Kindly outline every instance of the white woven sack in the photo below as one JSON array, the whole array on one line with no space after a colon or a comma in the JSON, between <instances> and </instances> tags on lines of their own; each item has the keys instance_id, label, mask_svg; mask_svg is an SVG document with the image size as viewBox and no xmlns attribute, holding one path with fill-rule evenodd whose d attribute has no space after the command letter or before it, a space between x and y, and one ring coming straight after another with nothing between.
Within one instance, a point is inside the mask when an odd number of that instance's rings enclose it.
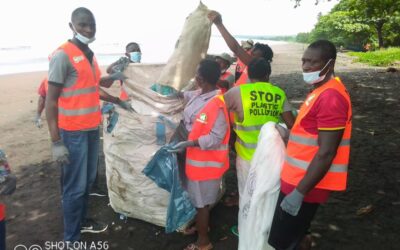
<instances>
[{"instance_id":1,"label":"white woven sack","mask_svg":"<svg viewBox=\"0 0 400 250\"><path fill-rule=\"evenodd\" d=\"M169 193L159 187L141 172L156 151L161 147L156 144L155 130L159 115L163 116L176 124L181 120L181 113L184 107L183 102L178 99L165 97L149 89L149 87L159 75L163 65L147 65L131 64L124 72L129 78L124 83L124 87L131 99L131 105L137 112L130 113L116 106L116 110L119 114L118 122L111 133L104 132L104 149L106 165L106 172L110 203L114 210L129 217L140 219L161 226L165 226L167 209L169 200ZM167 143L175 130L166 125L166 137Z\"/></svg>"},{"instance_id":2,"label":"white woven sack","mask_svg":"<svg viewBox=\"0 0 400 250\"><path fill-rule=\"evenodd\" d=\"M206 57L211 33L211 23L207 16L209 10L205 5L200 2L200 3L196 10L189 15L186 20L183 29L172 56L168 60L167 65L163 70L157 82L164 85L168 85L178 90L180 90L187 85L189 81L195 74L196 69L200 61Z\"/></svg>"}]
</instances>

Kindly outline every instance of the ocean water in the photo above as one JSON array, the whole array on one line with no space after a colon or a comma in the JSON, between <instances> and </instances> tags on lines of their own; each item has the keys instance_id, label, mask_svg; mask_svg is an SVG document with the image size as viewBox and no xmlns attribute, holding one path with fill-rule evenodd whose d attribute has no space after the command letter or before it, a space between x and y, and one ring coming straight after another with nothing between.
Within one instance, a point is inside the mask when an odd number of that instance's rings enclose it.
<instances>
[{"instance_id":1,"label":"ocean water","mask_svg":"<svg viewBox=\"0 0 400 250\"><path fill-rule=\"evenodd\" d=\"M19 73L25 72L46 71L48 70L48 57L55 48L47 47L43 45L39 46L27 45L25 46L10 47L0 48L0 75ZM142 41L140 44L142 52L142 63L165 63L172 54L174 48L174 44L167 44L160 41L151 40L147 41ZM98 61L101 66L110 64L120 57L124 55L125 48L125 44L121 44L117 42L107 43L101 43L101 41L95 41L91 46L92 50L94 51ZM208 54L219 54L225 52L232 54L222 38L218 36L211 36ZM282 41L258 40L252 39L256 42L266 43L270 45L281 44L287 43ZM238 39L239 41L246 39Z\"/></svg>"}]
</instances>

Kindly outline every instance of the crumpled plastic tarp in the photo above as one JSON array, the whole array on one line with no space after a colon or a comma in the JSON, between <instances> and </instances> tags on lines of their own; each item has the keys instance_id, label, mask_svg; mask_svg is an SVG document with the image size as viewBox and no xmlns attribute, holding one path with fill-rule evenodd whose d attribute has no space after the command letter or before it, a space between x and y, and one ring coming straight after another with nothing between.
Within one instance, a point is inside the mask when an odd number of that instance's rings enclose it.
<instances>
[{"instance_id":1,"label":"crumpled plastic tarp","mask_svg":"<svg viewBox=\"0 0 400 250\"><path fill-rule=\"evenodd\" d=\"M167 152L168 146L164 146L159 149L147 165L143 170L144 174L151 179L161 188L171 193L167 213L167 218L164 232L169 233L173 232L193 219L197 211L191 203L187 192L182 187L179 178L179 172L176 154Z\"/></svg>"},{"instance_id":2,"label":"crumpled plastic tarp","mask_svg":"<svg viewBox=\"0 0 400 250\"><path fill-rule=\"evenodd\" d=\"M239 222L239 250L265 250L274 249L268 243L269 234L276 205L280 189L280 174L285 155L285 145L280 135L273 122L267 122L261 129L258 139L257 147L252 159L250 168L243 195L240 199Z\"/></svg>"}]
</instances>

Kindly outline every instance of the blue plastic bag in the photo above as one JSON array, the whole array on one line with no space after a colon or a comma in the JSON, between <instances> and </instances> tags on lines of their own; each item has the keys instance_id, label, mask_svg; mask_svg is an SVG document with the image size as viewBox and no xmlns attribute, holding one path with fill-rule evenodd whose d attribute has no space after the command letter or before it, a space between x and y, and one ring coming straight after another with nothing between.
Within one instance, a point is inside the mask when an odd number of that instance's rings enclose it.
<instances>
[{"instance_id":1,"label":"blue plastic bag","mask_svg":"<svg viewBox=\"0 0 400 250\"><path fill-rule=\"evenodd\" d=\"M180 227L193 219L197 211L191 203L187 192L182 187L179 178L179 172L176 154L167 152L168 146L164 146L159 149L147 165L142 172L151 179L161 188L166 190L171 193L167 214L167 219L165 229L166 234L176 231Z\"/></svg>"}]
</instances>

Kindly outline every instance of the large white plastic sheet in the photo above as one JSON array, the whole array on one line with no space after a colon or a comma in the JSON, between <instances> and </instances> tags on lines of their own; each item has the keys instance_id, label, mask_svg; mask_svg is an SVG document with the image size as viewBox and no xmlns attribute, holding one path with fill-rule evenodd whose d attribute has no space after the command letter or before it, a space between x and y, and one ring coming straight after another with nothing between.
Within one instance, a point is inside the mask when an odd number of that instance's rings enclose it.
<instances>
[{"instance_id":1,"label":"large white plastic sheet","mask_svg":"<svg viewBox=\"0 0 400 250\"><path fill-rule=\"evenodd\" d=\"M273 122L268 122L263 126L259 135L258 144L252 160L251 165L243 194L240 200L239 223L239 250L260 250L275 249L267 244L277 199L279 195L280 187L280 176L282 165L284 161L285 151L285 146L283 141Z\"/></svg>"}]
</instances>

